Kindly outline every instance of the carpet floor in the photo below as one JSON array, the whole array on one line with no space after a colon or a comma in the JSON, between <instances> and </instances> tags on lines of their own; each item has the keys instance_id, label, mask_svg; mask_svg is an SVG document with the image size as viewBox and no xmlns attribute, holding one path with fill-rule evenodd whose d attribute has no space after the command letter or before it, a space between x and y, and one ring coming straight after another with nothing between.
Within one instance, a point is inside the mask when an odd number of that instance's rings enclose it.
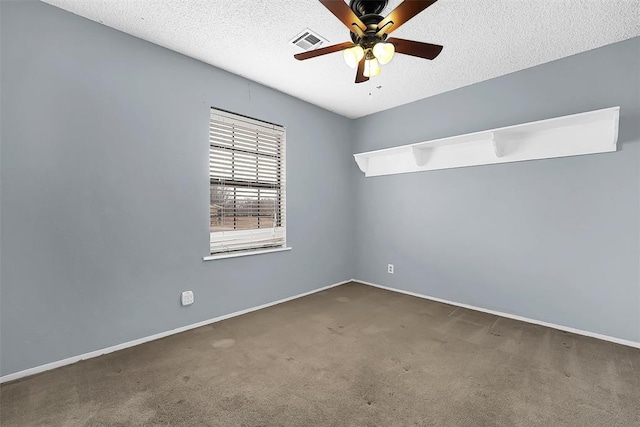
<instances>
[{"instance_id":1,"label":"carpet floor","mask_svg":"<svg viewBox=\"0 0 640 427\"><path fill-rule=\"evenodd\" d=\"M357 284L351 283L262 310L2 385L0 393L1 426L304 426L640 426L640 350L577 335Z\"/></svg>"}]
</instances>

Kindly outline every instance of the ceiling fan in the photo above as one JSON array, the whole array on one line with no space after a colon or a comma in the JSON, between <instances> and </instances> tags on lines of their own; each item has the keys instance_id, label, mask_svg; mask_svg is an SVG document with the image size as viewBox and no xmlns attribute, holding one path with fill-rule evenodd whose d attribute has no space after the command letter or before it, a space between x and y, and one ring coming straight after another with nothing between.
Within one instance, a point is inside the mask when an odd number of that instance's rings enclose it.
<instances>
[{"instance_id":1,"label":"ceiling fan","mask_svg":"<svg viewBox=\"0 0 640 427\"><path fill-rule=\"evenodd\" d=\"M380 64L384 65L391 60L395 52L432 60L438 56L442 50L444 46L403 39L387 37L389 34L438 0L405 0L389 14L385 18L378 14L387 6L388 0L350 0L349 6L342 0L319 0L323 5L348 27L352 42L341 43L294 55L297 60L304 60L331 53L341 51L347 64L352 68L357 68L355 83L361 83L380 73Z\"/></svg>"}]
</instances>

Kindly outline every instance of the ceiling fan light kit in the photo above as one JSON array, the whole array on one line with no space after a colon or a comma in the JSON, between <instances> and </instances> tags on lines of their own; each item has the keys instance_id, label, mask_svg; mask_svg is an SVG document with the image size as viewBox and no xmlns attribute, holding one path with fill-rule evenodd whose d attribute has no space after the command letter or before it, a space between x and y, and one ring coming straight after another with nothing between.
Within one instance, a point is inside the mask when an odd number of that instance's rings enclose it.
<instances>
[{"instance_id":1,"label":"ceiling fan light kit","mask_svg":"<svg viewBox=\"0 0 640 427\"><path fill-rule=\"evenodd\" d=\"M372 50L373 55L374 55L382 66L390 62L394 55L395 51L395 46L391 43L380 42L375 44Z\"/></svg>"},{"instance_id":2,"label":"ceiling fan light kit","mask_svg":"<svg viewBox=\"0 0 640 427\"><path fill-rule=\"evenodd\" d=\"M344 59L347 65L351 68L355 69L365 54L364 50L361 46L357 45L356 46L343 50Z\"/></svg>"},{"instance_id":3,"label":"ceiling fan light kit","mask_svg":"<svg viewBox=\"0 0 640 427\"><path fill-rule=\"evenodd\" d=\"M342 50L344 59L348 66L352 68L357 68L355 83L361 83L380 73L380 65L384 65L390 62L396 52L404 54L431 60L439 55L443 47L439 45L388 37L391 32L437 1L438 0L405 0L388 15L384 18L378 14L387 6L388 0L351 0L349 6L342 0L318 0L349 29L352 43L342 43L294 55L297 60L304 60Z\"/></svg>"},{"instance_id":4,"label":"ceiling fan light kit","mask_svg":"<svg viewBox=\"0 0 640 427\"><path fill-rule=\"evenodd\" d=\"M366 77L372 77L377 75L381 72L378 62L376 58L370 58L365 61L363 75Z\"/></svg>"}]
</instances>

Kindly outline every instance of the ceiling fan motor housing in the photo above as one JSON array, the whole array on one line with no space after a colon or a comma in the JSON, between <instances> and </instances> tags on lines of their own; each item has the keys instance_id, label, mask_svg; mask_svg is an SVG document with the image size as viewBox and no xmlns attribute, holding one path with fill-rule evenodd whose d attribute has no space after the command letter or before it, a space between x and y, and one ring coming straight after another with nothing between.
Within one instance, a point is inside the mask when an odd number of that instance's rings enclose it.
<instances>
[{"instance_id":1,"label":"ceiling fan motor housing","mask_svg":"<svg viewBox=\"0 0 640 427\"><path fill-rule=\"evenodd\" d=\"M367 28L364 32L364 36L362 37L351 31L350 36L353 42L362 46L364 49L371 48L378 42L382 41L388 37L385 33L381 37L376 35L378 31L378 23L384 19L381 15L371 13L359 16L360 19Z\"/></svg>"},{"instance_id":2,"label":"ceiling fan motor housing","mask_svg":"<svg viewBox=\"0 0 640 427\"><path fill-rule=\"evenodd\" d=\"M378 15L387 5L389 0L350 0L350 7L359 18L365 15L373 14Z\"/></svg>"}]
</instances>

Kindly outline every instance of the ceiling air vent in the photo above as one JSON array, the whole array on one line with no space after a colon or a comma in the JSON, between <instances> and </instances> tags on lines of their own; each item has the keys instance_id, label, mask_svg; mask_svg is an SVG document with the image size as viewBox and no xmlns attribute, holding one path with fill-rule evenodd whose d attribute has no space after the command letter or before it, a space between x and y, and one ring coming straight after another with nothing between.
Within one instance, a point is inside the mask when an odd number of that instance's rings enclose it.
<instances>
[{"instance_id":1,"label":"ceiling air vent","mask_svg":"<svg viewBox=\"0 0 640 427\"><path fill-rule=\"evenodd\" d=\"M301 48L306 51L312 49L316 48L327 42L327 40L310 29L306 29L293 38L290 43Z\"/></svg>"}]
</instances>

